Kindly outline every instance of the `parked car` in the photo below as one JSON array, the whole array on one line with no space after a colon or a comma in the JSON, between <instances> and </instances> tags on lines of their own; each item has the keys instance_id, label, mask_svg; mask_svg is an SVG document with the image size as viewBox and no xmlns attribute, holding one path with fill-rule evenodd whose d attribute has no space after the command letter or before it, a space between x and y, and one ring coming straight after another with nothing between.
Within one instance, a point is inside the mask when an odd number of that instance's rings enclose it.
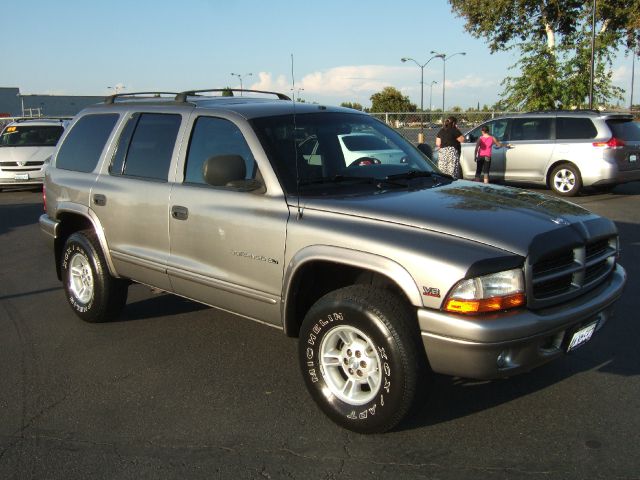
<instances>
[{"instance_id":1,"label":"parked car","mask_svg":"<svg viewBox=\"0 0 640 480\"><path fill-rule=\"evenodd\" d=\"M488 126L490 133L500 141L510 144L508 148L494 148L491 164L490 178L494 181L545 185L560 195L567 196L577 195L584 186L607 189L626 182L640 180L640 124L634 122L632 116L627 114L577 110L579 111L550 111L529 113L498 118L487 122L466 133L461 154L461 166L464 179L474 178L476 166L474 157L475 143L480 135L482 126Z\"/></svg>"},{"instance_id":2,"label":"parked car","mask_svg":"<svg viewBox=\"0 0 640 480\"><path fill-rule=\"evenodd\" d=\"M7 186L43 184L44 172L48 160L53 153L58 140L63 132L66 119L54 119L38 118L36 119L21 119L10 123L0 132L0 187Z\"/></svg>"},{"instance_id":3,"label":"parked car","mask_svg":"<svg viewBox=\"0 0 640 480\"><path fill-rule=\"evenodd\" d=\"M126 305L128 285L137 281L279 329L298 340L298 361L308 392L323 411L340 426L362 433L382 432L394 427L406 416L431 372L484 380L512 376L558 358L584 344L611 319L613 305L622 293L627 273L618 263L619 245L615 224L572 203L519 189L455 180L440 173L430 160L393 129L364 113L344 108L294 103L281 93L275 98L215 97L204 91L189 91L163 98L150 94L120 94L80 112L63 135L45 175L46 211L39 223L52 248L55 268L72 311L88 323L115 320ZM401 152L404 160L392 163L358 162L347 155L373 150L345 149L347 134L367 132ZM238 346L240 364L264 360ZM284 353L273 365L294 360Z\"/></svg>"},{"instance_id":4,"label":"parked car","mask_svg":"<svg viewBox=\"0 0 640 480\"><path fill-rule=\"evenodd\" d=\"M342 148L342 152L345 158L345 162L347 166L355 162L367 162L387 164L398 164L406 161L406 156L404 152L395 146L390 140L371 133L351 133L347 134L338 135L338 139Z\"/></svg>"}]
</instances>

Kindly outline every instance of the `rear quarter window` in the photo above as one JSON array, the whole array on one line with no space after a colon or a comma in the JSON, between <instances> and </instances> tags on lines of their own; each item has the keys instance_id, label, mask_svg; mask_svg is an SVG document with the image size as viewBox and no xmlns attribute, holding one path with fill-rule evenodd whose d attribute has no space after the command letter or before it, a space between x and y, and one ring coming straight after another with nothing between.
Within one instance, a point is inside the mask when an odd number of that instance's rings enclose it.
<instances>
[{"instance_id":1,"label":"rear quarter window","mask_svg":"<svg viewBox=\"0 0 640 480\"><path fill-rule=\"evenodd\" d=\"M606 122L612 131L613 136L619 139L626 141L640 141L640 123L635 121L627 120L607 120Z\"/></svg>"},{"instance_id":2,"label":"rear quarter window","mask_svg":"<svg viewBox=\"0 0 640 480\"><path fill-rule=\"evenodd\" d=\"M597 135L597 130L592 121L588 118L557 117L556 122L557 127L556 138L559 139L594 139Z\"/></svg>"},{"instance_id":3,"label":"rear quarter window","mask_svg":"<svg viewBox=\"0 0 640 480\"><path fill-rule=\"evenodd\" d=\"M106 143L118 119L118 114L91 114L83 117L76 122L60 147L56 159L56 167L62 169L88 173L94 170L99 160Z\"/></svg>"}]
</instances>

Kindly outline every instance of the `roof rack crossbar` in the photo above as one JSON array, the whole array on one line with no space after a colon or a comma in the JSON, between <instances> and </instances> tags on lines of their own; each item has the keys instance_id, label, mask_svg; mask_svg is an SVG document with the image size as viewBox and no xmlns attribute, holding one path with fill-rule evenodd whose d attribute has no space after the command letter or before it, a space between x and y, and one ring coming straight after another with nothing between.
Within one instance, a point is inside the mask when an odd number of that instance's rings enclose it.
<instances>
[{"instance_id":1,"label":"roof rack crossbar","mask_svg":"<svg viewBox=\"0 0 640 480\"><path fill-rule=\"evenodd\" d=\"M188 96L196 96L200 93L211 92L230 92L232 97L234 92L244 92L265 94L277 96L278 99L283 100L291 100L291 98L284 94L277 92L259 90L247 89L221 88L216 89L208 89L190 90L181 92L176 95L175 100L177 102L186 102Z\"/></svg>"},{"instance_id":2,"label":"roof rack crossbar","mask_svg":"<svg viewBox=\"0 0 640 480\"><path fill-rule=\"evenodd\" d=\"M170 95L174 96L179 94L176 92L154 91L145 91L143 92L134 92L120 93L109 96L105 98L104 103L107 104L113 104L117 98L126 97L133 97L143 95L149 96L149 95L158 97L161 95Z\"/></svg>"}]
</instances>

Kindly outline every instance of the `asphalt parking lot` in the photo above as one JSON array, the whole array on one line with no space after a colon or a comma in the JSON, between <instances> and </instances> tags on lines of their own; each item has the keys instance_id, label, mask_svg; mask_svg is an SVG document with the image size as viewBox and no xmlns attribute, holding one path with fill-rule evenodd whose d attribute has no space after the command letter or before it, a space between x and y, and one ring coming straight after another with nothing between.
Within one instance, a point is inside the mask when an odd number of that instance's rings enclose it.
<instances>
[{"instance_id":1,"label":"asphalt parking lot","mask_svg":"<svg viewBox=\"0 0 640 480\"><path fill-rule=\"evenodd\" d=\"M573 201L614 220L619 228L623 250L620 260L629 275L626 291L616 308L616 317L588 343L566 358L512 379L490 382L470 382L438 376L433 380L430 396L408 423L385 435L365 436L345 431L329 421L317 408L305 390L296 359L296 342L276 330L138 285L132 287L123 319L109 324L85 324L75 316L67 304L36 220L42 212L41 193L29 189L0 192L0 479L182 479L245 478L336 479L347 478L562 479L640 479L640 322L638 313L640 285L640 182L617 187L611 193L580 196Z\"/></svg>"}]
</instances>

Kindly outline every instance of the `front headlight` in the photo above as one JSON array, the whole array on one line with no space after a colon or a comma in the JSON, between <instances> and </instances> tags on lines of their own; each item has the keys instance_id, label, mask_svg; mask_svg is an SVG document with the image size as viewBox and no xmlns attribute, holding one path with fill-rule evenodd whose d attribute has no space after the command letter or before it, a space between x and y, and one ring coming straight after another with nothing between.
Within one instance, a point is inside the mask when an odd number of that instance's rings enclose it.
<instances>
[{"instance_id":1,"label":"front headlight","mask_svg":"<svg viewBox=\"0 0 640 480\"><path fill-rule=\"evenodd\" d=\"M450 312L470 314L503 310L518 307L525 304L524 284L523 273L520 268L479 277L461 280L456 284L447 297L444 304L444 309Z\"/></svg>"}]
</instances>

